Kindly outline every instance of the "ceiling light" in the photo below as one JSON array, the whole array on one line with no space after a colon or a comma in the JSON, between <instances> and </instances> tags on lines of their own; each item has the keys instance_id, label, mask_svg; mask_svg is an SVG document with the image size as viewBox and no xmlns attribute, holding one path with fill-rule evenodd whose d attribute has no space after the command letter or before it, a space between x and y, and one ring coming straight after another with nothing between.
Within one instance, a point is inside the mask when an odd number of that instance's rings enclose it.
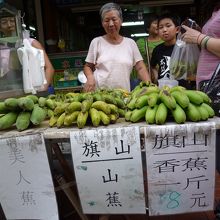
<instances>
[{"instance_id":1,"label":"ceiling light","mask_svg":"<svg viewBox=\"0 0 220 220\"><path fill-rule=\"evenodd\" d=\"M123 21L122 26L137 26L144 25L144 21L136 21L134 22L124 22Z\"/></svg>"},{"instance_id":2,"label":"ceiling light","mask_svg":"<svg viewBox=\"0 0 220 220\"><path fill-rule=\"evenodd\" d=\"M30 31L31 30L36 31L35 27L31 26L29 26Z\"/></svg>"},{"instance_id":3,"label":"ceiling light","mask_svg":"<svg viewBox=\"0 0 220 220\"><path fill-rule=\"evenodd\" d=\"M135 34L131 34L131 37L145 37L143 36L147 37L150 35L147 33L137 33Z\"/></svg>"},{"instance_id":4,"label":"ceiling light","mask_svg":"<svg viewBox=\"0 0 220 220\"><path fill-rule=\"evenodd\" d=\"M171 5L175 5L173 4L178 5L189 4L193 4L194 2L194 0L175 0L175 2L172 0L159 0L155 1L155 0L153 1L141 1L139 4L143 6L143 5L151 7L152 6L158 6Z\"/></svg>"}]
</instances>

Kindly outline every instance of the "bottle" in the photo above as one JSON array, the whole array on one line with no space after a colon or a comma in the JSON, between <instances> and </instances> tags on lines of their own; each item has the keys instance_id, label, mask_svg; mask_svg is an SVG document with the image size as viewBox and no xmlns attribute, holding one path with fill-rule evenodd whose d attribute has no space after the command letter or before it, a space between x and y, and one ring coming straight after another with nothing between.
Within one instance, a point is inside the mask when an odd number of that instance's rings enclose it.
<instances>
[{"instance_id":1,"label":"bottle","mask_svg":"<svg viewBox=\"0 0 220 220\"><path fill-rule=\"evenodd\" d=\"M69 71L68 70L64 70L64 78L65 82L67 80L69 80Z\"/></svg>"}]
</instances>

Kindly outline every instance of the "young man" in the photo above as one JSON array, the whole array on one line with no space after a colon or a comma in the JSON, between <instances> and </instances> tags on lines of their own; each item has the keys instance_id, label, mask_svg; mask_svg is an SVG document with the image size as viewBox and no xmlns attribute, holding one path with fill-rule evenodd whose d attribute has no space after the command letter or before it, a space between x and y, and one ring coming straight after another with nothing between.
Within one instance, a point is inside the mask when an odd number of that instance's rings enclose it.
<instances>
[{"instance_id":1,"label":"young man","mask_svg":"<svg viewBox=\"0 0 220 220\"><path fill-rule=\"evenodd\" d=\"M161 15L158 19L158 31L160 38L165 42L155 47L152 54L151 61L152 74L154 74L155 80L162 79L170 79L170 71L169 67L170 61L170 57L172 53L174 46L176 42L176 35L177 35L179 31L180 19L174 15L170 14L163 14L165 15ZM155 68L158 64L159 68Z\"/></svg>"}]
</instances>

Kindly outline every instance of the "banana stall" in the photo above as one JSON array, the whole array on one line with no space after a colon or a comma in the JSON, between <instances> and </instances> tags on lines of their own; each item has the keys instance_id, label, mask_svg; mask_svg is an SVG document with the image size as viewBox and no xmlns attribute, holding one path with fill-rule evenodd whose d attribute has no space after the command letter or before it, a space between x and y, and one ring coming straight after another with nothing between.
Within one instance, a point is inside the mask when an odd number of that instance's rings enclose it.
<instances>
[{"instance_id":1,"label":"banana stall","mask_svg":"<svg viewBox=\"0 0 220 220\"><path fill-rule=\"evenodd\" d=\"M212 107L212 100L205 93L193 90L188 90L179 86L161 88L149 82L142 82L130 93L120 89L108 90L100 90L93 93L72 92L50 95L46 97L30 94L20 97L11 97L0 101L0 117L1 172L4 177L0 181L0 201L6 219L61 219L62 202L59 198L59 192L63 192L81 219L88 219L91 214L144 214L155 216L208 211L214 209L216 138L216 131L220 126L220 121ZM60 170L56 167L58 162Z\"/></svg>"},{"instance_id":2,"label":"banana stall","mask_svg":"<svg viewBox=\"0 0 220 220\"><path fill-rule=\"evenodd\" d=\"M0 174L0 219L46 219L55 220L62 219L66 216L77 215L82 219L90 219L90 215L131 214L146 214L150 216L159 216L208 211L214 210L216 157L218 150L217 146L220 126L219 109L213 107L213 100L207 94L200 91L190 90L180 86L165 86L161 88L149 82L141 82L131 93L120 89L98 90L92 93L83 93L77 77L82 68L85 54L70 54L68 58L60 56L50 57L55 67L56 71L54 82L56 94L41 96L39 92L45 83L44 68L41 51L33 49L22 33L18 14L8 6L1 8L2 13L10 14L15 17L16 31L15 36L0 38L1 47L0 78ZM66 203L72 205L66 210ZM70 63L75 65L72 70Z\"/></svg>"}]
</instances>

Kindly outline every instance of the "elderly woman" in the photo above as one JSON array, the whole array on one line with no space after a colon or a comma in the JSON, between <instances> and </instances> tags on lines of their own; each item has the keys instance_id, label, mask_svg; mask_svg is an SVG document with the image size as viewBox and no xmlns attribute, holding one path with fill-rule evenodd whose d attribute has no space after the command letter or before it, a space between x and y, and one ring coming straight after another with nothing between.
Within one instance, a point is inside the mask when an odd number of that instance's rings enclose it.
<instances>
[{"instance_id":1,"label":"elderly woman","mask_svg":"<svg viewBox=\"0 0 220 220\"><path fill-rule=\"evenodd\" d=\"M120 6L114 3L107 3L101 7L100 12L101 17L102 25L106 33L104 36L100 36L93 39L90 45L88 53L86 59L86 63L84 66L84 72L87 78L87 81L84 87L85 92L92 91L98 88L121 88L130 91L130 75L134 66L138 74L138 77L143 81L150 80L149 74L144 63L141 55L136 44L132 39L125 37L121 36L119 32L122 24L122 12Z\"/></svg>"}]
</instances>

